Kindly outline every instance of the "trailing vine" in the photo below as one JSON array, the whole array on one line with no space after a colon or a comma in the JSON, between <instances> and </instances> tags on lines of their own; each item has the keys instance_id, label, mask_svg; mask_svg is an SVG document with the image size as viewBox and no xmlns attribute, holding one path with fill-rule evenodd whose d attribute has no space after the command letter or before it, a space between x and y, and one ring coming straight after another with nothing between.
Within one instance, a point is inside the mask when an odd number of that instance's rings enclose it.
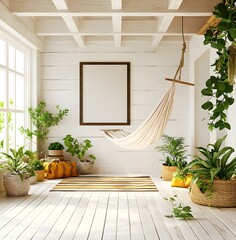
<instances>
[{"instance_id":1,"label":"trailing vine","mask_svg":"<svg viewBox=\"0 0 236 240\"><path fill-rule=\"evenodd\" d=\"M209 130L213 130L215 127L221 130L225 128L227 129L231 129L231 127L227 120L227 111L230 105L234 104L234 99L232 96L235 72L236 72L236 4L236 0L225 0L214 7L213 14L222 21L215 27L211 27L206 31L204 43L205 45L210 44L212 48L217 49L217 58L212 66L214 66L215 75L210 77L206 82L206 86L201 92L203 96L208 96L208 99L202 106L203 109L208 111L209 115L209 120L208 124Z\"/></svg>"}]
</instances>

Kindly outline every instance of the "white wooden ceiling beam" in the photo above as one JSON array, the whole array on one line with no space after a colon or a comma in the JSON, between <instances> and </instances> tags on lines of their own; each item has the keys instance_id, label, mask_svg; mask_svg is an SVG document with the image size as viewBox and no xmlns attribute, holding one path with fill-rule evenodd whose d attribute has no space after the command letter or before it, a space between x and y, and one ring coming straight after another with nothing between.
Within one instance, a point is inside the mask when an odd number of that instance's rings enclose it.
<instances>
[{"instance_id":1,"label":"white wooden ceiling beam","mask_svg":"<svg viewBox=\"0 0 236 240\"><path fill-rule=\"evenodd\" d=\"M62 16L62 18L67 26L71 33L78 32L79 32L78 23L78 18L76 19L75 17L71 16ZM68 10L68 4L67 0L52 0L55 6L58 10ZM74 35L72 34L76 42L79 46L80 47L85 47L84 39L79 35Z\"/></svg>"},{"instance_id":2,"label":"white wooden ceiling beam","mask_svg":"<svg viewBox=\"0 0 236 240\"><path fill-rule=\"evenodd\" d=\"M173 16L167 16L163 17L159 17L158 20L158 24L157 28L158 26L158 31L161 32L166 32L168 29L174 18Z\"/></svg>"},{"instance_id":3,"label":"white wooden ceiling beam","mask_svg":"<svg viewBox=\"0 0 236 240\"><path fill-rule=\"evenodd\" d=\"M52 0L54 4L58 10L68 10L68 0Z\"/></svg>"},{"instance_id":4,"label":"white wooden ceiling beam","mask_svg":"<svg viewBox=\"0 0 236 240\"><path fill-rule=\"evenodd\" d=\"M182 0L169 0L168 9L173 10L174 9L178 9L182 3L184 1Z\"/></svg>"},{"instance_id":5,"label":"white wooden ceiling beam","mask_svg":"<svg viewBox=\"0 0 236 240\"><path fill-rule=\"evenodd\" d=\"M122 8L122 0L111 0L112 9L115 10L121 10Z\"/></svg>"},{"instance_id":6,"label":"white wooden ceiling beam","mask_svg":"<svg viewBox=\"0 0 236 240\"><path fill-rule=\"evenodd\" d=\"M37 49L40 51L44 50L43 49L43 44L42 40L38 37L25 26L17 17L13 15L7 10L5 5L1 2L0 3L0 26L1 26L6 30L11 33L26 44L27 45L35 49Z\"/></svg>"},{"instance_id":7,"label":"white wooden ceiling beam","mask_svg":"<svg viewBox=\"0 0 236 240\"><path fill-rule=\"evenodd\" d=\"M122 31L122 17L120 16L113 16L112 19L113 31L116 33L118 33Z\"/></svg>"},{"instance_id":8,"label":"white wooden ceiling beam","mask_svg":"<svg viewBox=\"0 0 236 240\"><path fill-rule=\"evenodd\" d=\"M114 37L114 46L118 48L120 48L122 44L121 41L122 38L120 34L115 34Z\"/></svg>"},{"instance_id":9,"label":"white wooden ceiling beam","mask_svg":"<svg viewBox=\"0 0 236 240\"><path fill-rule=\"evenodd\" d=\"M126 1L125 4L120 0L69 0L69 10L73 10L75 13L105 13L114 12L115 8L120 8L118 12L123 11L129 13L138 13L143 12L150 13L161 12L165 13L172 8L176 8L180 4L180 0L170 0L169 4L168 0L164 0L160 1L156 0L141 1L133 0ZM23 12L27 13L34 12L46 12L44 13L55 11L55 6L51 0L10 0L10 12ZM215 4L219 3L219 0L210 0L212 1L200 0L196 1L186 0L186 4L182 4L181 10L184 12L211 12L215 5ZM167 9L169 5L170 9ZM112 4L114 9L112 9Z\"/></svg>"},{"instance_id":10,"label":"white wooden ceiling beam","mask_svg":"<svg viewBox=\"0 0 236 240\"><path fill-rule=\"evenodd\" d=\"M78 18L77 20L72 17L68 16L64 17L62 17L69 30L70 30L72 34L74 33L78 33L79 32L78 23ZM73 35L73 36L75 40L79 46L80 47L85 47L85 43L84 40L80 35L76 35L76 37Z\"/></svg>"},{"instance_id":11,"label":"white wooden ceiling beam","mask_svg":"<svg viewBox=\"0 0 236 240\"><path fill-rule=\"evenodd\" d=\"M175 16L174 15L170 15L168 16L159 16L158 20L158 24L157 31L160 32L166 32L171 24ZM170 10L174 10L179 9L180 5L182 4L183 0L169 0L168 9ZM161 41L164 36L164 34L162 35L154 36L153 39L152 44L152 48L157 48L159 45Z\"/></svg>"},{"instance_id":12,"label":"white wooden ceiling beam","mask_svg":"<svg viewBox=\"0 0 236 240\"><path fill-rule=\"evenodd\" d=\"M114 12L116 13L110 11L104 12L85 12L81 11L75 12L69 11L65 12L61 11L15 11L11 12L15 15L23 17L60 17L64 16L81 17L110 17L114 16L129 17L148 17L169 16L188 16L192 17L205 16L211 16L213 12L205 11L197 12L192 10L190 11L178 11L174 10L170 12L169 10L165 10L157 12L150 11L132 12L122 11L124 10L118 12Z\"/></svg>"},{"instance_id":13,"label":"white wooden ceiling beam","mask_svg":"<svg viewBox=\"0 0 236 240\"><path fill-rule=\"evenodd\" d=\"M79 30L77 25L78 23L78 19L76 20L75 18L68 16L63 16L62 18L64 21L69 30L73 33L74 32L78 32Z\"/></svg>"},{"instance_id":14,"label":"white wooden ceiling beam","mask_svg":"<svg viewBox=\"0 0 236 240\"><path fill-rule=\"evenodd\" d=\"M72 25L70 28L74 27L73 31L69 31L69 30L64 21L59 19L57 20L45 20L37 21L36 27L36 31L37 35L45 36L48 35L69 35L75 33L83 35L113 35L114 33L113 29L112 29L110 20L80 20L80 31L76 31L76 26ZM167 34L165 35L172 34L176 34L179 32L174 30L176 28L173 28L166 33L163 24L160 24L163 31L159 32L156 31L157 25L155 20L138 21L138 22L134 21L124 20L122 24L124 26L120 32L116 32L125 35L144 35ZM191 31L192 28L186 28L185 33L188 34L196 34L197 28L195 30ZM141 29L140 27L141 23L143 25ZM178 33L181 35L181 32Z\"/></svg>"},{"instance_id":15,"label":"white wooden ceiling beam","mask_svg":"<svg viewBox=\"0 0 236 240\"><path fill-rule=\"evenodd\" d=\"M73 37L76 42L77 43L79 47L83 47L84 48L85 47L85 43L84 38L83 36L77 34L73 34Z\"/></svg>"}]
</instances>

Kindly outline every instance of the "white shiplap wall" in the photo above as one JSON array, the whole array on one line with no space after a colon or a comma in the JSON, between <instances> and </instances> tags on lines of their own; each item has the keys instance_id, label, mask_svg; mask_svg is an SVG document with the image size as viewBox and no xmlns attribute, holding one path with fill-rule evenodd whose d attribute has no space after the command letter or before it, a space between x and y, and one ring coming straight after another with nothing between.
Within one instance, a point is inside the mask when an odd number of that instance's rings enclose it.
<instances>
[{"instance_id":1,"label":"white shiplap wall","mask_svg":"<svg viewBox=\"0 0 236 240\"><path fill-rule=\"evenodd\" d=\"M139 172L155 174L159 176L161 165L161 155L154 150L154 146L142 151L129 151L121 148L113 144L106 139L99 130L107 127L95 126L79 126L79 61L129 61L131 64L131 125L125 127L127 131L132 131L137 128L148 115L156 105L170 86L170 82L164 80L165 77L173 77L179 61L182 47L180 42L167 42L160 45L155 53L119 53L113 52L107 53L97 52L91 53L80 52L73 42L67 41L47 41L45 44L45 49L42 55L42 76L41 93L42 99L46 100L49 109L53 110L56 105L60 105L60 108L69 108L69 115L58 126L51 129L48 142L57 141L62 142L63 137L69 133L80 139L89 138L95 147L90 151L97 156L94 172ZM174 136L182 136L186 138L186 144L189 144L189 107L190 87L183 85L178 85L176 90L175 101L171 118L166 129L165 133ZM183 76L182 80L188 81L188 59L186 59L186 64L183 72Z\"/></svg>"}]
</instances>

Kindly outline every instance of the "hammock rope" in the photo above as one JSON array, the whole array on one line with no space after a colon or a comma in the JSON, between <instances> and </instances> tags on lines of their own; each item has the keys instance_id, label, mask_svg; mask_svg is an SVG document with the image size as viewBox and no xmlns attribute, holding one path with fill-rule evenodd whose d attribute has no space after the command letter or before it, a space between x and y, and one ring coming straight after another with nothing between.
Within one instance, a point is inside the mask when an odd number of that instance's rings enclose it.
<instances>
[{"instance_id":1,"label":"hammock rope","mask_svg":"<svg viewBox=\"0 0 236 240\"><path fill-rule=\"evenodd\" d=\"M175 91L175 82L181 82L182 69L184 65L184 56L186 48L186 43L184 38L183 29L183 16L182 19L182 33L183 45L181 57L180 62L177 69L173 79L171 79L172 83L169 89L153 111L148 117L135 131L130 134L123 130L119 129L114 129L102 130L106 137L112 142L124 148L137 150L138 149L143 149L153 144L158 141L161 137L163 133L166 126L168 120L170 116L173 104Z\"/></svg>"}]
</instances>

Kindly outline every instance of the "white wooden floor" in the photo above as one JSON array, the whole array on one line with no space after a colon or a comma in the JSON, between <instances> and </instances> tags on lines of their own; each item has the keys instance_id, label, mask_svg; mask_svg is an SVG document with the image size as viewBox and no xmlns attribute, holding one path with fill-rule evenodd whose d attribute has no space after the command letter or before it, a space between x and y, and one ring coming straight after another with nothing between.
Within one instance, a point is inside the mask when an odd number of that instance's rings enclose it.
<instances>
[{"instance_id":1,"label":"white wooden floor","mask_svg":"<svg viewBox=\"0 0 236 240\"><path fill-rule=\"evenodd\" d=\"M74 193L48 192L59 180L51 180L31 186L30 195L26 197L16 198L10 198L3 195L0 198L0 239L20 239L24 240L31 239L40 240L44 239L53 240L61 239L65 240L76 239L83 240L87 239L92 240L98 239L111 240L115 239L130 240L157 240L182 239L193 240L197 239L206 240L210 239L217 240L225 239L232 240L236 240L236 209L231 208L225 209L210 208L194 204L190 202L187 189L175 188L170 188L170 182L160 181L157 177L152 177L160 192L150 193L136 193L132 192L126 193ZM167 201L162 198L172 196L176 192L180 201L185 205L191 205L195 219L187 221L164 217L171 212L171 207Z\"/></svg>"}]
</instances>

